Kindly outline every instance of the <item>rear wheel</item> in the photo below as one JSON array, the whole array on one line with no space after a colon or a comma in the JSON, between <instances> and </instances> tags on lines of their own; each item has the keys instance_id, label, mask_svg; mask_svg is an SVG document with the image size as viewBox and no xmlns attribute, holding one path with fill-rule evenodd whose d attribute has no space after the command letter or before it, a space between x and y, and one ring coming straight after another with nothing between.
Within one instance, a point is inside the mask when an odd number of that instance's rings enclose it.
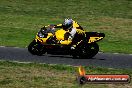
<instances>
[{"instance_id":1,"label":"rear wheel","mask_svg":"<svg viewBox=\"0 0 132 88\"><path fill-rule=\"evenodd\" d=\"M98 52L99 51L99 47L97 43L92 43L90 44L84 44L86 45L83 44L78 47L77 48L73 53L73 57L76 58L91 58L95 56Z\"/></svg>"},{"instance_id":2,"label":"rear wheel","mask_svg":"<svg viewBox=\"0 0 132 88\"><path fill-rule=\"evenodd\" d=\"M89 46L88 57L91 58L95 56L98 52L99 51L99 47L97 43L93 43L89 44Z\"/></svg>"},{"instance_id":3,"label":"rear wheel","mask_svg":"<svg viewBox=\"0 0 132 88\"><path fill-rule=\"evenodd\" d=\"M28 49L28 50L31 54L35 55L39 55L39 56L47 52L45 50L44 52L43 46L39 43L34 40L29 44Z\"/></svg>"}]
</instances>

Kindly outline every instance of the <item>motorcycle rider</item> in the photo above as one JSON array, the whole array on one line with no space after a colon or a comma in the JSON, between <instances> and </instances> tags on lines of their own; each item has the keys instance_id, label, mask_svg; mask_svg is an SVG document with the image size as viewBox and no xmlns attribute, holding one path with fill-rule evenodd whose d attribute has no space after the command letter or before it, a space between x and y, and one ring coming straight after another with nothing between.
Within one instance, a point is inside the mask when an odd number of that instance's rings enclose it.
<instances>
[{"instance_id":1,"label":"motorcycle rider","mask_svg":"<svg viewBox=\"0 0 132 88\"><path fill-rule=\"evenodd\" d=\"M75 21L71 19L65 19L63 23L58 25L53 26L56 28L62 28L67 31L68 31L69 35L68 34L69 37L68 38L70 38L72 42L71 45L71 49L75 49L77 44L77 43L81 41L84 36L85 38L85 32L81 26ZM66 39L64 41L68 39L66 38Z\"/></svg>"}]
</instances>

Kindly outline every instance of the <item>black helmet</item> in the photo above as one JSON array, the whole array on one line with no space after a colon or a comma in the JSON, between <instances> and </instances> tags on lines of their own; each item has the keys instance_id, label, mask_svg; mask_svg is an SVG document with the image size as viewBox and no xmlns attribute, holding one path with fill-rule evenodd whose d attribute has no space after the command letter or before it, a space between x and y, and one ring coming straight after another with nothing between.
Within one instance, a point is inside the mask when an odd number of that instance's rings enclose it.
<instances>
[{"instance_id":1,"label":"black helmet","mask_svg":"<svg viewBox=\"0 0 132 88\"><path fill-rule=\"evenodd\" d=\"M73 24L73 20L71 19L65 19L62 25L63 29L66 30L72 28Z\"/></svg>"}]
</instances>

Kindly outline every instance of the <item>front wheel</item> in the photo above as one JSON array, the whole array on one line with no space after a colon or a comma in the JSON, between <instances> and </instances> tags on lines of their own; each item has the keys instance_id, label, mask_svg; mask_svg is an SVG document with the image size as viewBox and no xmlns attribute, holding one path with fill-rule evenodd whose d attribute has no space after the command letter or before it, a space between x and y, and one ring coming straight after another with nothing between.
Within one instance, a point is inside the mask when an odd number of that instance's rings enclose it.
<instances>
[{"instance_id":1,"label":"front wheel","mask_svg":"<svg viewBox=\"0 0 132 88\"><path fill-rule=\"evenodd\" d=\"M31 54L35 55L39 55L39 56L45 53L45 52L42 45L37 42L34 40L29 44L28 49L28 50Z\"/></svg>"}]
</instances>

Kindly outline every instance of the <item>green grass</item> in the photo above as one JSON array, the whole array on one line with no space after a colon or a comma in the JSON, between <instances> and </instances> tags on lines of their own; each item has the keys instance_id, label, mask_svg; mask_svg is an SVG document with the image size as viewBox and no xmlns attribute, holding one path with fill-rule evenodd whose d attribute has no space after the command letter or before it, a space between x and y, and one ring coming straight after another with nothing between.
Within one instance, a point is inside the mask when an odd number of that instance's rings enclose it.
<instances>
[{"instance_id":1,"label":"green grass","mask_svg":"<svg viewBox=\"0 0 132 88\"><path fill-rule=\"evenodd\" d=\"M20 63L5 61L0 61L0 87L3 88L81 88L79 87L86 88L97 88L98 85L98 88L118 88L122 88L126 87L130 88L132 87L132 83L128 84L92 84L88 84L82 85L82 86L78 84L76 78L78 74L78 67L69 66L59 65L37 64L39 63ZM88 66L85 68L87 74L129 74L131 77L132 75L132 70L128 69L114 69L98 67Z\"/></svg>"},{"instance_id":2,"label":"green grass","mask_svg":"<svg viewBox=\"0 0 132 88\"><path fill-rule=\"evenodd\" d=\"M107 52L113 52L128 53L132 53L132 5L132 1L130 0L81 0L83 1L77 0L26 0L12 0L14 1L8 0L1 0L0 3L0 45L10 46L25 47L30 43L35 36L36 33L42 26L50 24L55 24L62 23L64 19L65 18L69 17L79 22L79 24L83 26L87 31L93 31L104 32L106 35L105 39L99 43L100 45L100 51Z\"/></svg>"}]
</instances>

